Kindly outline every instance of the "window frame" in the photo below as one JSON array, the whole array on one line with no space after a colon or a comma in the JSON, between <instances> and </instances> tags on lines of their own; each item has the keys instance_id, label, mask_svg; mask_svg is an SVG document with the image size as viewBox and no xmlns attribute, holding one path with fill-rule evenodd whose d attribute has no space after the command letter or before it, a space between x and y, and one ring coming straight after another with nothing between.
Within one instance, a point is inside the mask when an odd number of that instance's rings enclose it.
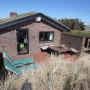
<instances>
[{"instance_id":1,"label":"window frame","mask_svg":"<svg viewBox=\"0 0 90 90\"><path fill-rule=\"evenodd\" d=\"M29 32L28 29L16 29L16 40L17 51L17 55L22 55L30 53L29 52L29 34L28 36ZM26 47L27 52L21 53L18 51L18 38L19 36L17 34L19 31L22 31L26 32L26 37L27 41L26 45L27 43L27 49Z\"/></svg>"},{"instance_id":2,"label":"window frame","mask_svg":"<svg viewBox=\"0 0 90 90\"><path fill-rule=\"evenodd\" d=\"M40 31L39 34L39 41L40 43L44 43L53 42L54 40L54 31ZM52 33L53 35L53 36L52 40L40 40L40 33Z\"/></svg>"}]
</instances>

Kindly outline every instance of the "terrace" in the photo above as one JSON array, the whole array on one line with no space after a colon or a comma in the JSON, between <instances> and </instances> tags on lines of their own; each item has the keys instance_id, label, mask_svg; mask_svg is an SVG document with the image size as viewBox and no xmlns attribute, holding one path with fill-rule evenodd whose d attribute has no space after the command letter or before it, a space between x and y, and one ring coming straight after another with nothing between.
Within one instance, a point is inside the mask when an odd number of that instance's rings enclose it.
<instances>
[{"instance_id":1,"label":"terrace","mask_svg":"<svg viewBox=\"0 0 90 90\"><path fill-rule=\"evenodd\" d=\"M3 56L3 58L2 58L0 53L0 59L1 60L0 63L1 67L0 65L0 71L4 77L5 74L5 78L8 74L8 71L12 74L12 72L17 75L22 73L22 69L24 71L25 69L25 72L31 72L29 71L34 70L34 66L37 70L38 66L42 66L45 62L45 64L51 61L50 60L50 59L52 55L47 52L35 52L31 54L26 54L17 56L13 56L12 59L11 61L10 59L10 63L5 61L8 61L6 60L7 58ZM71 52L73 51L67 51L70 49L66 48L67 49L63 48L63 51L61 47L51 47L53 48L49 47L48 49L52 52L54 52L53 55L55 58L58 54L58 56L62 57L63 60L76 61L78 59L78 55L77 57L76 53ZM19 62L20 64L20 66L17 65L16 69L14 63L13 64L11 63L12 61L15 62ZM27 64L22 65L24 64L21 65L21 63L25 63ZM26 63L27 61L31 61L30 62ZM9 69L7 67L8 64L9 66L8 65ZM33 63L32 61L29 60L33 60ZM3 59L6 58L5 60ZM34 65L33 67L31 66ZM17 72L14 72L15 71Z\"/></svg>"}]
</instances>

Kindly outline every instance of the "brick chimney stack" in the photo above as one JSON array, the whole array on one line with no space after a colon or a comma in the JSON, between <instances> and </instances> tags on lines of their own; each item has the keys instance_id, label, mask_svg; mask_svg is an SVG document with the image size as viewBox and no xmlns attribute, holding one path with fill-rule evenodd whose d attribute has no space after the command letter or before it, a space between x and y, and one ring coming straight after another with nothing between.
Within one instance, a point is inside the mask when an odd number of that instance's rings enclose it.
<instances>
[{"instance_id":1,"label":"brick chimney stack","mask_svg":"<svg viewBox=\"0 0 90 90\"><path fill-rule=\"evenodd\" d=\"M17 14L16 12L10 12L10 17L14 17L18 15Z\"/></svg>"}]
</instances>

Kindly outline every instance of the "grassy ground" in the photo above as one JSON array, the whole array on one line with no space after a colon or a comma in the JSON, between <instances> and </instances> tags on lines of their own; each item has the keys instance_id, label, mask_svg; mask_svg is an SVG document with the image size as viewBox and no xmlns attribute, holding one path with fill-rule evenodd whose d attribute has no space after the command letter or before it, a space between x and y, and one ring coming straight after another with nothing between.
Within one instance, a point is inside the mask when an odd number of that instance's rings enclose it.
<instances>
[{"instance_id":1,"label":"grassy ground","mask_svg":"<svg viewBox=\"0 0 90 90\"><path fill-rule=\"evenodd\" d=\"M37 70L30 73L26 73L21 76L9 75L5 82L0 84L0 90L90 90L90 55L84 55L86 56L82 56L75 62L74 62L67 60L63 60L61 56L57 57L53 56L50 57L52 58L49 58L51 61L45 64L44 64L37 69Z\"/></svg>"},{"instance_id":2,"label":"grassy ground","mask_svg":"<svg viewBox=\"0 0 90 90\"><path fill-rule=\"evenodd\" d=\"M90 38L90 32L88 32L77 30L73 30L70 32L64 32L64 34L73 35L86 37L89 36Z\"/></svg>"}]
</instances>

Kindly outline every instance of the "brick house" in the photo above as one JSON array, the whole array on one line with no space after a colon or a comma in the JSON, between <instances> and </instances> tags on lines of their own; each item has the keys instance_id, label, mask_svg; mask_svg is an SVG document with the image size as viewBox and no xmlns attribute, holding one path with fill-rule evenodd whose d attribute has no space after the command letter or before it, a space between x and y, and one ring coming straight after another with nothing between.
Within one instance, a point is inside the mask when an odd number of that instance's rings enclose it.
<instances>
[{"instance_id":1,"label":"brick house","mask_svg":"<svg viewBox=\"0 0 90 90\"><path fill-rule=\"evenodd\" d=\"M28 13L20 15L17 15L17 14L13 12L14 13L10 13L10 18L2 20L0 23L0 49L5 50L3 51L8 51L8 53L12 56L14 56L24 54L29 54L37 51L41 51L41 47L49 45L53 45L57 46L60 45L61 33L63 31L69 31L71 30L67 27L59 23L53 19L41 13Z\"/></svg>"}]
</instances>

